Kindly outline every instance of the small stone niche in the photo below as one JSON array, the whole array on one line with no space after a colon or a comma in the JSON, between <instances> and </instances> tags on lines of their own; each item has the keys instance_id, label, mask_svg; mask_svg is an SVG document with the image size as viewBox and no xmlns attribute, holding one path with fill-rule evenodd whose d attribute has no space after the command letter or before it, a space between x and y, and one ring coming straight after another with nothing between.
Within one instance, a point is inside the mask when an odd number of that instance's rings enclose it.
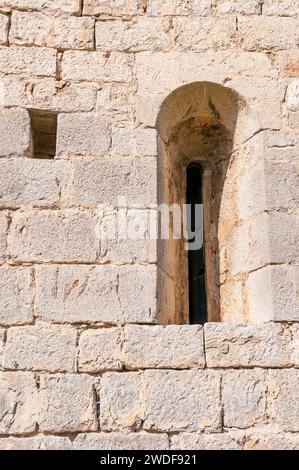
<instances>
[{"instance_id":1,"label":"small stone niche","mask_svg":"<svg viewBox=\"0 0 299 470\"><path fill-rule=\"evenodd\" d=\"M40 110L29 110L31 125L32 146L31 157L39 159L54 159L56 151L57 127L57 113L53 112L46 111Z\"/></svg>"}]
</instances>

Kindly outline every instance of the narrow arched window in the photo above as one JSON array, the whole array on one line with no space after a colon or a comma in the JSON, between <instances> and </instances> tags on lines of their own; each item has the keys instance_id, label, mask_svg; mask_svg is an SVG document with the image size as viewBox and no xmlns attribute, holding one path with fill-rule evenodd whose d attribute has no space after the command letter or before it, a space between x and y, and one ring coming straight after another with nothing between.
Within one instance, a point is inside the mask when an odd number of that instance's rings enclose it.
<instances>
[{"instance_id":1,"label":"narrow arched window","mask_svg":"<svg viewBox=\"0 0 299 470\"><path fill-rule=\"evenodd\" d=\"M190 324L204 324L207 320L206 284L205 277L205 257L203 217L203 170L200 164L196 162L188 165L186 169L186 202L188 206L189 218L189 229L190 233L188 255L188 270L189 304L189 320Z\"/></svg>"}]
</instances>

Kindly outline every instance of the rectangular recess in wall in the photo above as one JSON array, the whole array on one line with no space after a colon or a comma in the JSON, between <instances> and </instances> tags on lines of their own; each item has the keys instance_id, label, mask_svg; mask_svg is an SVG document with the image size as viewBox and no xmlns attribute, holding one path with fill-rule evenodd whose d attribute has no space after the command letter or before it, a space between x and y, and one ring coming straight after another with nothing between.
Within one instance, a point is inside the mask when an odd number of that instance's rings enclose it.
<instances>
[{"instance_id":1,"label":"rectangular recess in wall","mask_svg":"<svg viewBox=\"0 0 299 470\"><path fill-rule=\"evenodd\" d=\"M56 151L57 127L57 113L42 110L38 110L32 109L33 110L28 110L29 112L31 124L32 146L32 157L40 159L50 159L54 158Z\"/></svg>"}]
</instances>

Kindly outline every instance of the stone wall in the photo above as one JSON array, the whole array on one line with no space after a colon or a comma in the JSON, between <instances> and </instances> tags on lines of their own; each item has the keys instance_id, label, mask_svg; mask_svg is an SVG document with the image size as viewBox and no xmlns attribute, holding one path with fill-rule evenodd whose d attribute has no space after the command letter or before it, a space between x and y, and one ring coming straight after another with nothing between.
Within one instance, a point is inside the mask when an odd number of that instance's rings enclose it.
<instances>
[{"instance_id":1,"label":"stone wall","mask_svg":"<svg viewBox=\"0 0 299 470\"><path fill-rule=\"evenodd\" d=\"M299 33L299 9L297 0L82 0L0 0L0 423L0 448L7 449L105 449L109 448L174 449L299 449L298 368L299 361L298 258ZM99 218L109 226L119 194L128 198L127 220L134 226L140 225L145 210L135 206L141 202L147 208L157 202L157 163L163 153L162 142L177 115L156 124L165 102L177 88L194 83L213 83L236 92L242 105L234 134L233 154L243 170L231 187L238 201L238 215L226 246L231 276L222 289L220 301L226 313L222 319L235 323L207 323L205 327L185 325L157 326L157 322L172 323L173 298L167 295L161 316L157 308L157 286L169 293L167 286L158 284L156 242L149 239L99 241L95 233ZM55 158L35 158L34 126L47 125L47 119L57 123Z\"/></svg>"}]
</instances>

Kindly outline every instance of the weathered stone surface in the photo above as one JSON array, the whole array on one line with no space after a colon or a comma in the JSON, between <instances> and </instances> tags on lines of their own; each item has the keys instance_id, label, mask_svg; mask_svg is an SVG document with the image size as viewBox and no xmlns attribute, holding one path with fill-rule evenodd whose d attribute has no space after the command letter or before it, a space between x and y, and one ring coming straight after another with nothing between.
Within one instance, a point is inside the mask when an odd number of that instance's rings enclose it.
<instances>
[{"instance_id":1,"label":"weathered stone surface","mask_svg":"<svg viewBox=\"0 0 299 470\"><path fill-rule=\"evenodd\" d=\"M294 111L299 111L299 79L295 79L290 82L290 83L287 89L286 99L287 105L289 110Z\"/></svg>"},{"instance_id":2,"label":"weathered stone surface","mask_svg":"<svg viewBox=\"0 0 299 470\"><path fill-rule=\"evenodd\" d=\"M137 159L133 160L133 165L131 179L129 203L132 207L140 205L143 207L149 207L153 205L157 204L157 158L144 158L142 159Z\"/></svg>"},{"instance_id":3,"label":"weathered stone surface","mask_svg":"<svg viewBox=\"0 0 299 470\"><path fill-rule=\"evenodd\" d=\"M88 372L98 372L106 370L121 370L123 366L122 361L123 361L121 348L123 340L122 330L117 328L107 328L103 329L86 330L81 334L79 344L79 354L78 365L79 371Z\"/></svg>"},{"instance_id":4,"label":"weathered stone surface","mask_svg":"<svg viewBox=\"0 0 299 470\"><path fill-rule=\"evenodd\" d=\"M278 266L268 266L249 274L248 287L251 293L248 299L248 303L249 318L251 322L256 323L264 322L273 320L276 321L298 321L299 317L298 296L298 266L280 265Z\"/></svg>"},{"instance_id":5,"label":"weathered stone surface","mask_svg":"<svg viewBox=\"0 0 299 470\"><path fill-rule=\"evenodd\" d=\"M49 375L51 376L42 375L40 381L40 398L42 405L42 409L39 421L41 431L46 432L53 432L60 433L84 431L96 431L98 426L96 415L96 406L94 392L94 378L84 375Z\"/></svg>"},{"instance_id":6,"label":"weathered stone surface","mask_svg":"<svg viewBox=\"0 0 299 470\"><path fill-rule=\"evenodd\" d=\"M29 47L16 47L13 46L9 47L0 47L0 71L7 74L20 74L50 77L55 77L56 71L56 51L47 48Z\"/></svg>"},{"instance_id":7,"label":"weathered stone surface","mask_svg":"<svg viewBox=\"0 0 299 470\"><path fill-rule=\"evenodd\" d=\"M11 233L9 239L9 251L12 257L24 261L55 261L59 262L68 261L83 261L90 262L96 259L98 247L98 243L95 232L95 218L91 213L83 211L70 209L63 211L28 211L24 213L15 213L12 219Z\"/></svg>"},{"instance_id":8,"label":"weathered stone surface","mask_svg":"<svg viewBox=\"0 0 299 470\"><path fill-rule=\"evenodd\" d=\"M217 372L197 370L199 371L146 371L144 375L145 387L143 393L145 403L144 420L144 429L175 432L178 431L192 431L219 432L221 428L220 387L220 377Z\"/></svg>"},{"instance_id":9,"label":"weathered stone surface","mask_svg":"<svg viewBox=\"0 0 299 470\"><path fill-rule=\"evenodd\" d=\"M196 433L186 433L182 432L181 434L175 435L171 437L171 442L170 449L179 450L242 450L245 439L245 435L241 433L234 432L228 433L210 434Z\"/></svg>"},{"instance_id":10,"label":"weathered stone surface","mask_svg":"<svg viewBox=\"0 0 299 470\"><path fill-rule=\"evenodd\" d=\"M0 207L7 208L19 208L25 206L31 207L36 206L46 207L55 205L59 202L61 193L65 186L68 175L68 167L66 162L44 160L24 159L19 158L15 159L0 159Z\"/></svg>"},{"instance_id":11,"label":"weathered stone surface","mask_svg":"<svg viewBox=\"0 0 299 470\"><path fill-rule=\"evenodd\" d=\"M278 0L265 0L263 3L263 14L265 15L282 16L294 16L299 15L299 6L297 1L295 0L286 0L282 1Z\"/></svg>"},{"instance_id":12,"label":"weathered stone surface","mask_svg":"<svg viewBox=\"0 0 299 470\"><path fill-rule=\"evenodd\" d=\"M88 83L67 83L63 81L57 81L52 78L45 78L35 79L8 75L0 78L0 105L7 106L17 106L29 108L50 110L60 112L87 112L92 110L95 106L97 93L95 85Z\"/></svg>"},{"instance_id":13,"label":"weathered stone surface","mask_svg":"<svg viewBox=\"0 0 299 470\"><path fill-rule=\"evenodd\" d=\"M74 441L74 449L77 450L164 450L168 449L168 436L165 434L157 434L141 432L128 434L125 434L117 432L111 433L97 433L79 434Z\"/></svg>"},{"instance_id":14,"label":"weathered stone surface","mask_svg":"<svg viewBox=\"0 0 299 470\"><path fill-rule=\"evenodd\" d=\"M248 50L261 50L259 49L269 50L295 48L298 41L299 32L298 31L299 19L293 18L280 18L263 16L259 16L248 18L241 16L239 19L239 25L238 25L241 43L242 47ZM291 30L293 34L289 34Z\"/></svg>"},{"instance_id":15,"label":"weathered stone surface","mask_svg":"<svg viewBox=\"0 0 299 470\"><path fill-rule=\"evenodd\" d=\"M293 364L292 349L292 333L290 329L281 325L275 324L247 325L242 325L219 323L207 323L204 328L205 330L205 346L207 366L210 367L288 367Z\"/></svg>"},{"instance_id":16,"label":"weathered stone surface","mask_svg":"<svg viewBox=\"0 0 299 470\"><path fill-rule=\"evenodd\" d=\"M259 0L221 0L216 0L216 10L218 14L224 14L239 13L247 15L254 14L259 14L261 10L261 6Z\"/></svg>"},{"instance_id":17,"label":"weathered stone surface","mask_svg":"<svg viewBox=\"0 0 299 470\"><path fill-rule=\"evenodd\" d=\"M132 369L149 368L172 368L176 369L183 368L202 368L205 364L203 345L203 331L201 326L178 326L174 325L164 326L149 326L129 325L125 327L124 360L126 368Z\"/></svg>"},{"instance_id":18,"label":"weathered stone surface","mask_svg":"<svg viewBox=\"0 0 299 470\"><path fill-rule=\"evenodd\" d=\"M77 80L113 82L130 82L132 79L132 68L134 63L132 55L121 53L111 53L78 51L67 51L63 54L62 67L62 78L65 80Z\"/></svg>"},{"instance_id":19,"label":"weathered stone surface","mask_svg":"<svg viewBox=\"0 0 299 470\"><path fill-rule=\"evenodd\" d=\"M144 129L140 128L137 132L136 149L137 155L140 156L156 156L157 152L157 134L155 129Z\"/></svg>"},{"instance_id":20,"label":"weathered stone surface","mask_svg":"<svg viewBox=\"0 0 299 470\"><path fill-rule=\"evenodd\" d=\"M34 325L10 328L7 333L7 338L3 360L3 367L9 369L15 369L44 370L52 372L61 372L65 371L70 372L75 371L76 336L77 338L76 330L69 326L61 326L57 325L53 326L42 323L37 323Z\"/></svg>"},{"instance_id":21,"label":"weathered stone surface","mask_svg":"<svg viewBox=\"0 0 299 470\"><path fill-rule=\"evenodd\" d=\"M138 0L85 0L83 7L83 15L98 15L105 14L115 16L129 15L133 15L137 13L138 9Z\"/></svg>"},{"instance_id":22,"label":"weathered stone surface","mask_svg":"<svg viewBox=\"0 0 299 470\"><path fill-rule=\"evenodd\" d=\"M0 324L5 325L20 325L30 323L33 319L33 300L34 296L33 291L33 273L31 268L27 267L10 267L2 266L0 269L0 289L1 293L0 302Z\"/></svg>"},{"instance_id":23,"label":"weathered stone surface","mask_svg":"<svg viewBox=\"0 0 299 470\"><path fill-rule=\"evenodd\" d=\"M268 396L269 394L268 403L268 408L270 419L273 424L278 424L283 431L298 432L299 430L299 403L298 399L299 387L299 370L289 369L287 370L269 370L267 377Z\"/></svg>"},{"instance_id":24,"label":"weathered stone surface","mask_svg":"<svg viewBox=\"0 0 299 470\"><path fill-rule=\"evenodd\" d=\"M9 22L9 17L5 15L1 14L0 15L0 45L6 45L8 40Z\"/></svg>"},{"instance_id":25,"label":"weathered stone surface","mask_svg":"<svg viewBox=\"0 0 299 470\"><path fill-rule=\"evenodd\" d=\"M277 57L276 62L282 74L283 75L289 77L298 77L299 75L299 53L298 49L292 49L290 50L284 51L280 51L277 53Z\"/></svg>"},{"instance_id":26,"label":"weathered stone surface","mask_svg":"<svg viewBox=\"0 0 299 470\"><path fill-rule=\"evenodd\" d=\"M35 430L38 418L39 408L39 403L38 392L33 374L20 372L0 372L0 434L26 434L31 433Z\"/></svg>"},{"instance_id":27,"label":"weathered stone surface","mask_svg":"<svg viewBox=\"0 0 299 470\"><path fill-rule=\"evenodd\" d=\"M137 429L141 424L143 417L142 388L142 377L140 373L131 372L129 373L107 373L102 376L100 384L100 429L106 431L112 431L122 429Z\"/></svg>"},{"instance_id":28,"label":"weathered stone surface","mask_svg":"<svg viewBox=\"0 0 299 470\"><path fill-rule=\"evenodd\" d=\"M184 15L188 15L188 9L187 2L182 1L178 0L165 0L163 3L158 0L149 0L147 7L147 13L151 16L169 16ZM200 2L205 4L209 2L210 4L210 0L205 0ZM192 3L200 3L193 0ZM196 10L196 5L195 8Z\"/></svg>"},{"instance_id":29,"label":"weathered stone surface","mask_svg":"<svg viewBox=\"0 0 299 470\"><path fill-rule=\"evenodd\" d=\"M60 114L58 118L57 151L57 155L72 155L99 156L105 155L108 151L110 146L110 134L109 121L101 116L94 114Z\"/></svg>"},{"instance_id":30,"label":"weathered stone surface","mask_svg":"<svg viewBox=\"0 0 299 470\"><path fill-rule=\"evenodd\" d=\"M0 156L26 156L29 154L30 144L30 121L28 113L26 110L14 108L10 109L0 108L0 115L1 138L0 143ZM0 102L1 100L1 93L0 95Z\"/></svg>"},{"instance_id":31,"label":"weathered stone surface","mask_svg":"<svg viewBox=\"0 0 299 470\"><path fill-rule=\"evenodd\" d=\"M61 437L45 435L41 434L35 437L29 437L25 438L21 437L17 438L13 437L5 438L0 439L0 450L72 450L72 443L68 437Z\"/></svg>"},{"instance_id":32,"label":"weathered stone surface","mask_svg":"<svg viewBox=\"0 0 299 470\"><path fill-rule=\"evenodd\" d=\"M60 11L71 14L79 14L80 10L80 0L64 0L62 3L61 0L47 0L45 3L45 0L0 0L0 9L5 9L9 10L13 8L24 10L38 10L45 11L43 10L56 11Z\"/></svg>"},{"instance_id":33,"label":"weathered stone surface","mask_svg":"<svg viewBox=\"0 0 299 470\"><path fill-rule=\"evenodd\" d=\"M77 18L72 16L66 17L58 17L50 16L40 13L30 13L19 11L13 11L11 19L11 26L9 34L9 39L11 44L26 45L33 45L60 48L61 49L92 49L94 45L93 33L94 31L94 20L84 17Z\"/></svg>"},{"instance_id":34,"label":"weathered stone surface","mask_svg":"<svg viewBox=\"0 0 299 470\"><path fill-rule=\"evenodd\" d=\"M266 393L265 372L261 370L245 371L247 370L240 370L236 371L227 371L223 373L222 384L223 418L225 427L247 428L265 420L266 412Z\"/></svg>"},{"instance_id":35,"label":"weathered stone surface","mask_svg":"<svg viewBox=\"0 0 299 470\"><path fill-rule=\"evenodd\" d=\"M157 270L156 266L129 266L120 268L119 281L119 293L123 310L123 321L130 323L157 323Z\"/></svg>"},{"instance_id":36,"label":"weathered stone surface","mask_svg":"<svg viewBox=\"0 0 299 470\"><path fill-rule=\"evenodd\" d=\"M38 266L36 269L36 284L37 288L36 301L36 313L44 319L56 322L83 323L115 323L121 320L121 307L118 292L118 272L117 268L106 266Z\"/></svg>"},{"instance_id":37,"label":"weathered stone surface","mask_svg":"<svg viewBox=\"0 0 299 470\"><path fill-rule=\"evenodd\" d=\"M6 253L7 237L9 226L9 213L8 213L4 211L0 214L0 259L1 261L5 257Z\"/></svg>"},{"instance_id":38,"label":"weathered stone surface","mask_svg":"<svg viewBox=\"0 0 299 470\"><path fill-rule=\"evenodd\" d=\"M212 1L210 0L191 0L191 10L193 14L201 16L209 16L211 13ZM180 0L178 0L179 2L180 3L181 3ZM156 1L158 0L154 0Z\"/></svg>"},{"instance_id":39,"label":"weathered stone surface","mask_svg":"<svg viewBox=\"0 0 299 470\"><path fill-rule=\"evenodd\" d=\"M256 432L247 436L246 444L245 445L244 450L298 450L299 446L299 437L297 434L287 433L271 434L259 432L261 433Z\"/></svg>"},{"instance_id":40,"label":"weathered stone surface","mask_svg":"<svg viewBox=\"0 0 299 470\"><path fill-rule=\"evenodd\" d=\"M291 329L293 337L293 343L292 341L293 351L293 356L292 354L293 362L297 368L298 366L299 368L299 324L297 323L296 323L292 325Z\"/></svg>"},{"instance_id":41,"label":"weathered stone surface","mask_svg":"<svg viewBox=\"0 0 299 470\"><path fill-rule=\"evenodd\" d=\"M2 366L2 357L4 349L5 334L5 330L1 328L0 329L0 366Z\"/></svg>"}]
</instances>

